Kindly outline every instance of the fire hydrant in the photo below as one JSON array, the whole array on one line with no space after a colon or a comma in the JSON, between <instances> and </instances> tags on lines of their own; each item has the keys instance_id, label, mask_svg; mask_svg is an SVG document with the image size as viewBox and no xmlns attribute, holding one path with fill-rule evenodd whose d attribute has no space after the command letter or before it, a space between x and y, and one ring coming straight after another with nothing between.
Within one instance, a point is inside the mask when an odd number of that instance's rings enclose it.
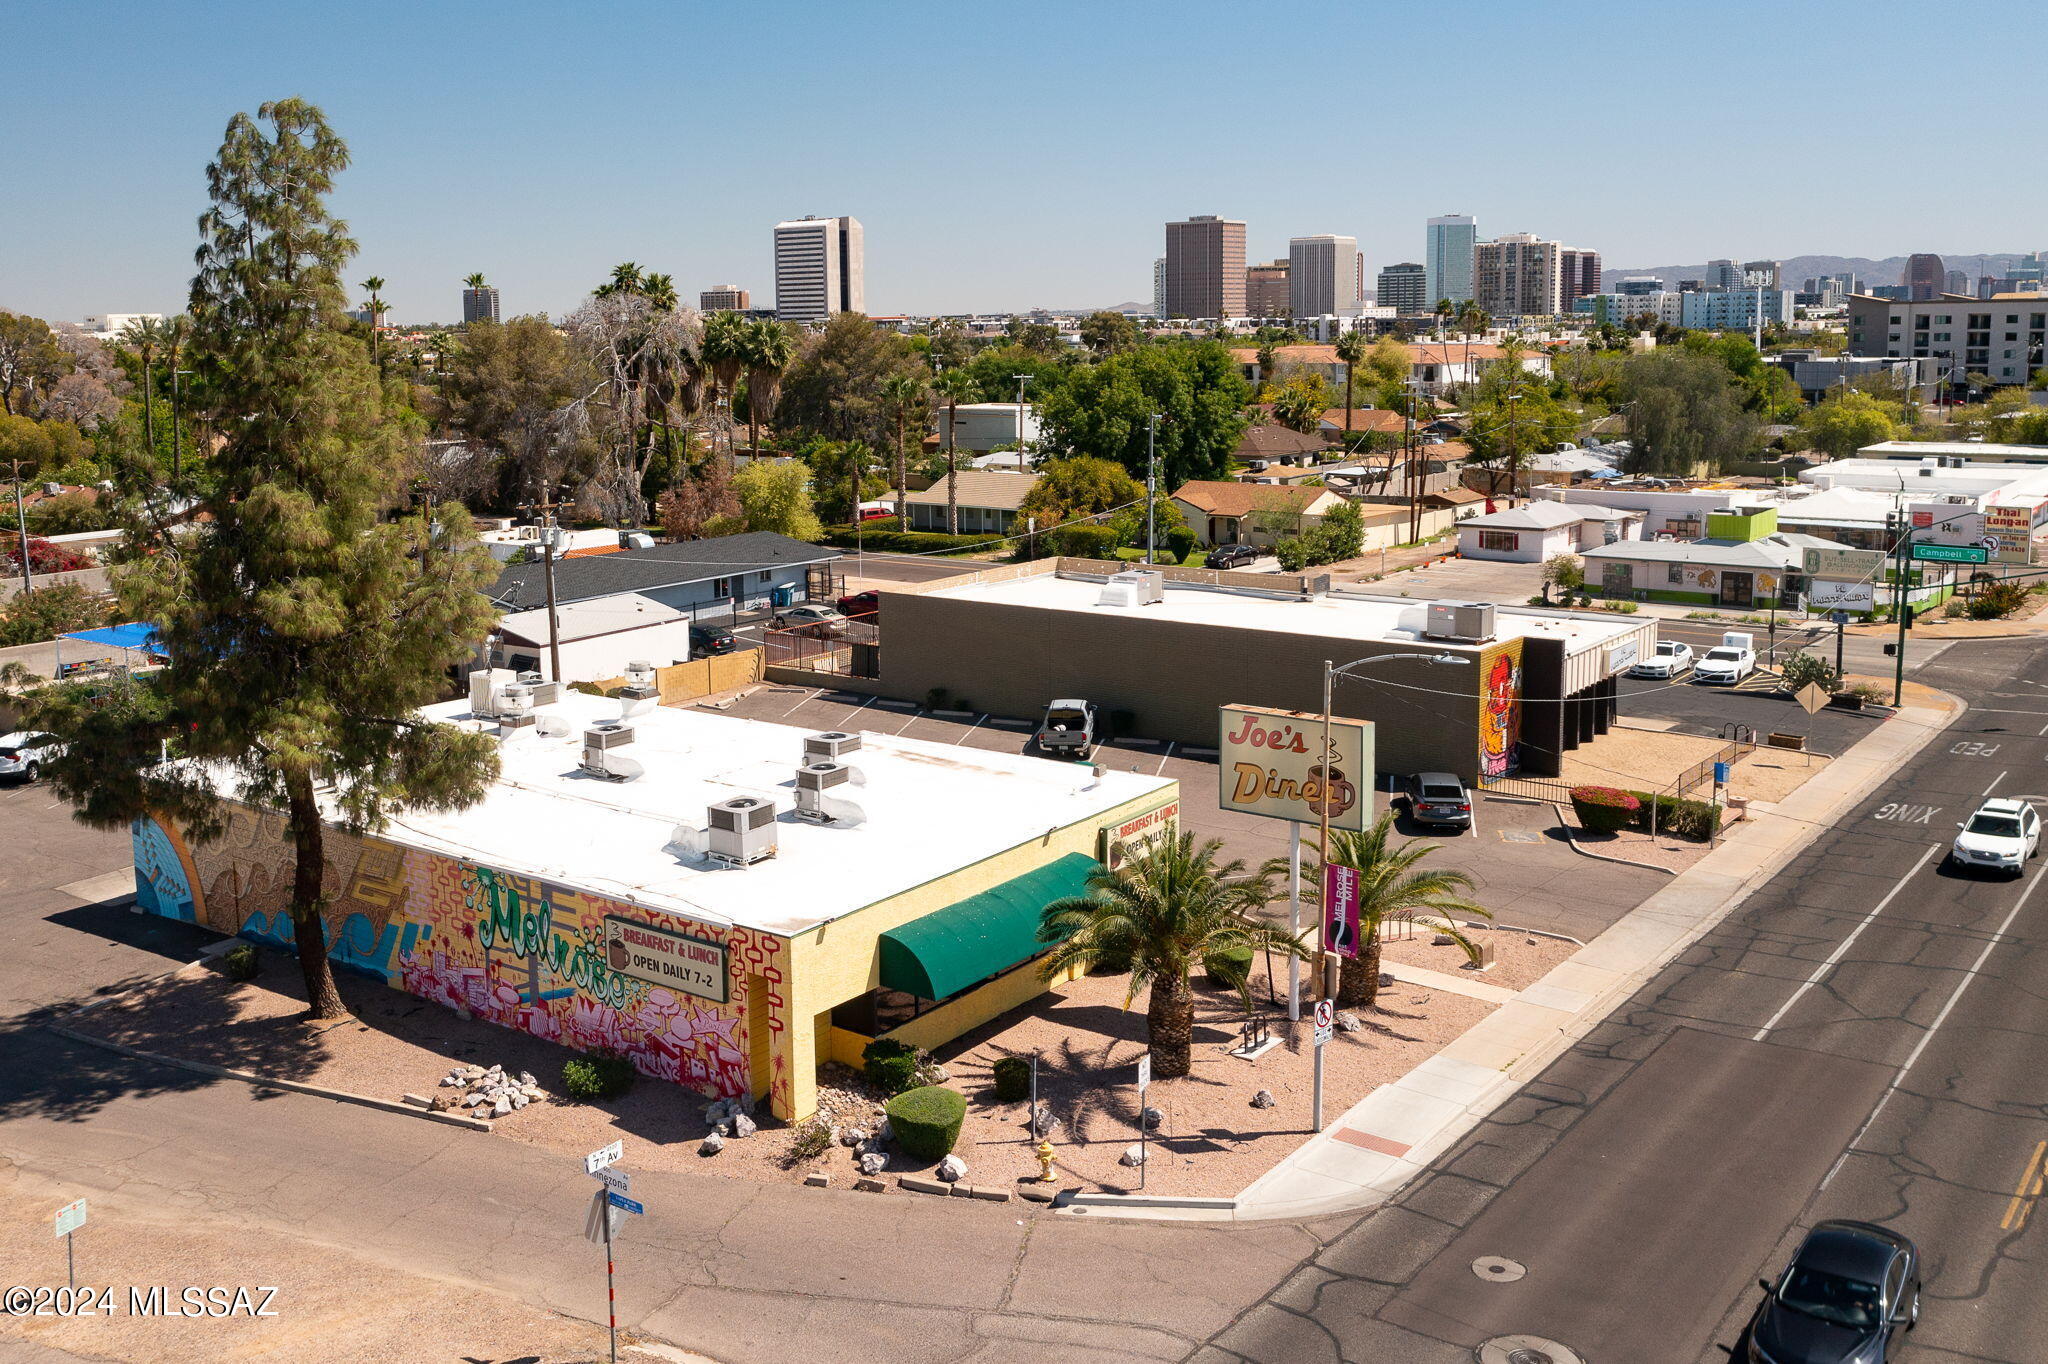
<instances>
[{"instance_id":1,"label":"fire hydrant","mask_svg":"<svg viewBox=\"0 0 2048 1364\"><path fill-rule=\"evenodd\" d=\"M1055 1182L1056 1177L1053 1170L1055 1150L1048 1138L1041 1138L1035 1153L1041 1168L1038 1182Z\"/></svg>"}]
</instances>

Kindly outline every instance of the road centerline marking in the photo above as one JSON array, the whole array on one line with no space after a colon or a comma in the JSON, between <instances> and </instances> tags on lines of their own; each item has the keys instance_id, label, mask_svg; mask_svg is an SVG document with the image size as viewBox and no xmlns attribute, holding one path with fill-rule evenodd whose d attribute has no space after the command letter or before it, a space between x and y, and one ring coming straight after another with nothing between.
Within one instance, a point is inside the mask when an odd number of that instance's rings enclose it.
<instances>
[{"instance_id":1,"label":"road centerline marking","mask_svg":"<svg viewBox=\"0 0 2048 1364\"><path fill-rule=\"evenodd\" d=\"M1924 850L1898 882L1791 995L1753 1036L1752 1041L1763 1042L1772 1030L1822 977L1838 963L1861 934L1906 886L1941 845L1932 845Z\"/></svg>"},{"instance_id":2,"label":"road centerline marking","mask_svg":"<svg viewBox=\"0 0 2048 1364\"><path fill-rule=\"evenodd\" d=\"M2033 1198L2038 1195L2042 1186L2041 1164L2044 1153L2048 1153L2048 1139L2037 1144L2023 1171L2000 1225L2000 1230L2010 1230L2023 1227Z\"/></svg>"}]
</instances>

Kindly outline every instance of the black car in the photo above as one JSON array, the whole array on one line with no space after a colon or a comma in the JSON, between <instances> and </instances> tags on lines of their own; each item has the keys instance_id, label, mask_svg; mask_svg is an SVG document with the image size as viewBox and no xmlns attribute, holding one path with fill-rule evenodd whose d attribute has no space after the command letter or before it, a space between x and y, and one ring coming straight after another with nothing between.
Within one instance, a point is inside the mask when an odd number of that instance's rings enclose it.
<instances>
[{"instance_id":1,"label":"black car","mask_svg":"<svg viewBox=\"0 0 2048 1364\"><path fill-rule=\"evenodd\" d=\"M699 657L728 654L738 649L738 640L729 628L713 625L691 625L689 635L693 656Z\"/></svg>"},{"instance_id":2,"label":"black car","mask_svg":"<svg viewBox=\"0 0 2048 1364\"><path fill-rule=\"evenodd\" d=\"M1776 1285L1759 1280L1767 1295L1749 1325L1747 1360L1752 1364L1878 1364L1896 1357L1889 1349L1897 1336L1917 1322L1921 1284L1918 1251L1909 1239L1882 1226L1849 1220L1827 1220L1814 1225Z\"/></svg>"},{"instance_id":3,"label":"black car","mask_svg":"<svg viewBox=\"0 0 2048 1364\"><path fill-rule=\"evenodd\" d=\"M1205 566L1210 569L1231 570L1248 566L1260 557L1260 552L1252 546L1241 544L1231 544L1215 547L1205 558Z\"/></svg>"}]
</instances>

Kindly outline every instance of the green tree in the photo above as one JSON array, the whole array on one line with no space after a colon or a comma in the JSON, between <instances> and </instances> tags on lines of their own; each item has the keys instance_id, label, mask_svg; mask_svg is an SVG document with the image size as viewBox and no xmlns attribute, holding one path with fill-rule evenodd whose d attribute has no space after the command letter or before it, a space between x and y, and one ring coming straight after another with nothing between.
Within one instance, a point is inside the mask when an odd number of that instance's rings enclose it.
<instances>
[{"instance_id":1,"label":"green tree","mask_svg":"<svg viewBox=\"0 0 2048 1364\"><path fill-rule=\"evenodd\" d=\"M1362 552L1364 533L1362 509L1357 504L1347 500L1323 513L1318 526L1310 533L1315 541L1313 562L1319 564L1336 563L1357 557Z\"/></svg>"},{"instance_id":2,"label":"green tree","mask_svg":"<svg viewBox=\"0 0 2048 1364\"><path fill-rule=\"evenodd\" d=\"M46 322L38 318L0 310L0 415L40 415L39 408L60 379L70 372L74 364Z\"/></svg>"},{"instance_id":3,"label":"green tree","mask_svg":"<svg viewBox=\"0 0 2048 1364\"><path fill-rule=\"evenodd\" d=\"M1622 462L1629 474L1685 476L1714 471L1752 455L1760 445L1761 423L1755 414L1745 408L1743 389L1717 357L1683 348L1663 348L1629 357L1622 370L1621 397L1627 408L1627 433L1632 449Z\"/></svg>"},{"instance_id":4,"label":"green tree","mask_svg":"<svg viewBox=\"0 0 2048 1364\"><path fill-rule=\"evenodd\" d=\"M732 476L732 489L740 507L739 515L747 532L775 532L801 542L815 542L823 538L824 528L812 501L810 467L801 461L755 459Z\"/></svg>"},{"instance_id":5,"label":"green tree","mask_svg":"<svg viewBox=\"0 0 2048 1364\"><path fill-rule=\"evenodd\" d=\"M1147 990L1147 1030L1155 1077L1181 1077L1189 1072L1193 1018L1192 971L1247 947L1299 958L1305 954L1296 939L1253 918L1273 900L1275 875L1270 867L1248 875L1241 860L1219 863L1220 839L1196 843L1194 835L1182 832L1159 838L1115 869L1102 868L1090 874L1088 894L1047 904L1037 936L1052 947L1040 965L1044 979L1053 980L1074 968L1128 974L1125 1007ZM1249 1008L1248 980L1239 987Z\"/></svg>"},{"instance_id":6,"label":"green tree","mask_svg":"<svg viewBox=\"0 0 2048 1364\"><path fill-rule=\"evenodd\" d=\"M1040 409L1042 446L1051 455L1088 455L1116 460L1141 480L1146 472L1147 417L1160 414L1157 444L1163 491L1190 480L1221 477L1248 421L1243 410L1250 392L1226 346L1209 341L1144 345L1074 371L1065 385L1046 398Z\"/></svg>"},{"instance_id":7,"label":"green tree","mask_svg":"<svg viewBox=\"0 0 2048 1364\"><path fill-rule=\"evenodd\" d=\"M1801 421L1802 434L1808 446L1833 458L1848 458L1865 446L1894 439L1897 433L1898 409L1865 393L1849 390L1826 398L1805 413Z\"/></svg>"},{"instance_id":8,"label":"green tree","mask_svg":"<svg viewBox=\"0 0 2048 1364\"><path fill-rule=\"evenodd\" d=\"M1552 588L1560 589L1567 599L1586 584L1582 562L1575 554L1561 553L1551 557L1544 562L1542 576L1546 598Z\"/></svg>"},{"instance_id":9,"label":"green tree","mask_svg":"<svg viewBox=\"0 0 2048 1364\"><path fill-rule=\"evenodd\" d=\"M0 618L0 648L45 641L72 631L108 624L109 613L105 603L77 584L66 582L41 587L18 595L9 604L6 614ZM19 550L11 550L8 562L19 562L11 556Z\"/></svg>"},{"instance_id":10,"label":"green tree","mask_svg":"<svg viewBox=\"0 0 2048 1364\"><path fill-rule=\"evenodd\" d=\"M1341 335L1334 348L1335 357L1345 365L1344 394L1344 444L1346 449L1350 449L1353 433L1353 411L1355 404L1355 372L1357 365L1367 359L1372 351L1364 333L1355 329Z\"/></svg>"},{"instance_id":11,"label":"green tree","mask_svg":"<svg viewBox=\"0 0 2048 1364\"><path fill-rule=\"evenodd\" d=\"M1272 415L1277 424L1301 434L1313 434L1319 430L1323 413L1327 410L1326 396L1320 375L1298 375L1286 382L1271 398ZM1349 410L1347 405L1347 426L1349 418Z\"/></svg>"},{"instance_id":12,"label":"green tree","mask_svg":"<svg viewBox=\"0 0 2048 1364\"><path fill-rule=\"evenodd\" d=\"M208 177L210 196L191 294L192 348L221 444L211 461L213 519L180 536L177 553L137 557L116 580L130 614L158 626L170 661L146 688L162 701L160 716L141 727L122 714L67 716L68 749L49 774L86 823L112 828L153 810L179 817L202 840L225 828L225 795L282 813L295 858L289 908L311 1016L345 1014L330 968L322 916L328 824L370 831L400 808L455 809L481 800L498 766L491 738L417 718L418 709L443 694L446 669L469 658L493 620L482 590L496 574L460 507L393 515L418 424L392 409L367 356L344 332L342 268L355 246L323 202L349 155L316 106L290 98L232 118ZM196 764L138 768L134 755L173 737Z\"/></svg>"},{"instance_id":13,"label":"green tree","mask_svg":"<svg viewBox=\"0 0 2048 1364\"><path fill-rule=\"evenodd\" d=\"M1521 348L1508 344L1501 359L1484 367L1466 399L1471 421L1466 440L1472 451L1470 462L1493 469L1493 491L1507 490L1512 495L1520 492L1519 464L1527 455L1568 441L1577 430L1578 415L1559 401L1547 386L1524 367Z\"/></svg>"},{"instance_id":14,"label":"green tree","mask_svg":"<svg viewBox=\"0 0 2048 1364\"><path fill-rule=\"evenodd\" d=\"M1048 460L1040 467L1038 479L1019 505L1019 519L1028 518L1042 531L1087 517L1094 517L1134 505L1141 516L1145 487L1116 462L1092 457L1078 456Z\"/></svg>"},{"instance_id":15,"label":"green tree","mask_svg":"<svg viewBox=\"0 0 2048 1364\"><path fill-rule=\"evenodd\" d=\"M787 326L773 319L762 318L747 322L744 341L744 355L746 370L750 453L759 454L759 428L761 423L773 416L783 380L797 352L796 338Z\"/></svg>"},{"instance_id":16,"label":"green tree","mask_svg":"<svg viewBox=\"0 0 2048 1364\"><path fill-rule=\"evenodd\" d=\"M894 422L894 482L900 527L908 530L908 460L906 440L912 414L917 414L916 431L921 441L928 411L928 393L924 377L914 372L902 372L888 377L883 384L883 396Z\"/></svg>"},{"instance_id":17,"label":"green tree","mask_svg":"<svg viewBox=\"0 0 2048 1364\"><path fill-rule=\"evenodd\" d=\"M1018 394L1018 375L1027 376L1026 403L1040 403L1061 384L1071 366L1059 353L1017 344L1001 344L981 349L964 368L973 377L976 389L975 402L1016 403Z\"/></svg>"},{"instance_id":18,"label":"green tree","mask_svg":"<svg viewBox=\"0 0 2048 1364\"><path fill-rule=\"evenodd\" d=\"M1107 311L1097 311L1086 318L1079 324L1078 333L1083 344L1097 356L1105 356L1132 349L1140 344L1142 338L1134 321L1124 314Z\"/></svg>"},{"instance_id":19,"label":"green tree","mask_svg":"<svg viewBox=\"0 0 2048 1364\"><path fill-rule=\"evenodd\" d=\"M735 311L719 310L704 316L701 358L712 379L714 406L723 406L729 423L738 385L747 363L748 321Z\"/></svg>"},{"instance_id":20,"label":"green tree","mask_svg":"<svg viewBox=\"0 0 2048 1364\"><path fill-rule=\"evenodd\" d=\"M962 401L971 401L975 391L972 377L965 370L950 370L936 376L932 385L934 396L947 410L945 453L945 474L947 489L947 534L959 535L957 491L958 460L957 447L957 408Z\"/></svg>"},{"instance_id":21,"label":"green tree","mask_svg":"<svg viewBox=\"0 0 2048 1364\"><path fill-rule=\"evenodd\" d=\"M387 308L387 304L381 293L386 281L383 277L373 275L361 281L360 286L367 295L362 307L368 314L368 327L370 335L372 361L381 371L381 320Z\"/></svg>"},{"instance_id":22,"label":"green tree","mask_svg":"<svg viewBox=\"0 0 2048 1364\"><path fill-rule=\"evenodd\" d=\"M26 416L0 415L0 469L11 469L14 461L21 461L23 478L31 480L46 479L65 466L85 457L90 452L87 443L77 427L66 421L39 421Z\"/></svg>"},{"instance_id":23,"label":"green tree","mask_svg":"<svg viewBox=\"0 0 2048 1364\"><path fill-rule=\"evenodd\" d=\"M887 395L887 380L899 374L922 374L915 352L901 335L879 329L857 312L833 314L822 330L806 337L784 380L778 410L778 429L799 435L882 444L896 420Z\"/></svg>"},{"instance_id":24,"label":"green tree","mask_svg":"<svg viewBox=\"0 0 2048 1364\"><path fill-rule=\"evenodd\" d=\"M440 412L447 427L466 443L465 458L441 464L439 483L445 494L510 506L518 504L544 484L589 477L595 451L587 432L570 410L599 387L598 372L584 351L544 318L528 316L504 321L480 320L467 326L463 345L448 361Z\"/></svg>"},{"instance_id":25,"label":"green tree","mask_svg":"<svg viewBox=\"0 0 2048 1364\"><path fill-rule=\"evenodd\" d=\"M1420 913L1437 917L1429 926L1452 939L1475 961L1479 950L1448 916L1458 914L1491 920L1492 913L1465 896L1476 885L1471 875L1456 869L1423 869L1418 865L1438 848L1434 842L1414 838L1393 843L1395 812L1388 809L1365 831L1332 830L1327 862L1359 871L1359 955L1342 961L1337 1002L1348 1006L1372 1007L1379 987L1382 933L1388 921ZM1304 897L1313 899L1324 878L1318 875Z\"/></svg>"}]
</instances>

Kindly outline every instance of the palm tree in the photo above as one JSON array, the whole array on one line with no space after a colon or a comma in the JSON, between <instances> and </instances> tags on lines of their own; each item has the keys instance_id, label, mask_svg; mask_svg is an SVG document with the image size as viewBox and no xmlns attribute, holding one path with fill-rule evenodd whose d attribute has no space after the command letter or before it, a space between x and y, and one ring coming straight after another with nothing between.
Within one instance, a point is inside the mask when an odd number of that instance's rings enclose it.
<instances>
[{"instance_id":1,"label":"palm tree","mask_svg":"<svg viewBox=\"0 0 2048 1364\"><path fill-rule=\"evenodd\" d=\"M472 291L484 288L486 284L486 278L483 273L479 272L465 276L464 281L465 286Z\"/></svg>"},{"instance_id":2,"label":"palm tree","mask_svg":"<svg viewBox=\"0 0 2048 1364\"><path fill-rule=\"evenodd\" d=\"M957 493L957 408L960 402L972 400L977 390L971 376L965 370L955 369L942 373L934 380L933 389L939 400L945 404L948 412L946 449L947 505L947 534L959 535Z\"/></svg>"},{"instance_id":3,"label":"palm tree","mask_svg":"<svg viewBox=\"0 0 2048 1364\"><path fill-rule=\"evenodd\" d=\"M145 444L152 466L157 457L154 434L153 383L154 364L159 353L170 348L176 332L167 319L155 318L130 322L123 334L141 360L145 390L143 412Z\"/></svg>"},{"instance_id":4,"label":"palm tree","mask_svg":"<svg viewBox=\"0 0 2048 1364\"><path fill-rule=\"evenodd\" d=\"M593 293L598 297L608 297L616 295L633 296L643 292L643 274L637 263L628 261L614 267L608 282L598 287Z\"/></svg>"},{"instance_id":5,"label":"palm tree","mask_svg":"<svg viewBox=\"0 0 2048 1364\"><path fill-rule=\"evenodd\" d=\"M783 375L795 357L797 345L790 330L774 320L762 318L747 324L745 358L748 388L750 433L750 453L758 454L758 433L760 422L773 414Z\"/></svg>"},{"instance_id":6,"label":"palm tree","mask_svg":"<svg viewBox=\"0 0 2048 1364\"><path fill-rule=\"evenodd\" d=\"M373 362L381 369L379 334L379 320L387 306L381 296L381 290L386 282L383 277L373 276L361 281L360 286L369 295L363 306L368 313L371 335Z\"/></svg>"},{"instance_id":7,"label":"palm tree","mask_svg":"<svg viewBox=\"0 0 2048 1364\"><path fill-rule=\"evenodd\" d=\"M652 273L645 276L640 292L656 310L673 311L678 306L679 298L672 277L665 273Z\"/></svg>"},{"instance_id":8,"label":"palm tree","mask_svg":"<svg viewBox=\"0 0 2048 1364\"><path fill-rule=\"evenodd\" d=\"M722 310L705 315L700 346L701 361L711 380L713 406L723 405L729 413L737 383L746 363L747 330L746 321L736 311ZM726 459L729 464L731 455L730 428L728 424Z\"/></svg>"},{"instance_id":9,"label":"palm tree","mask_svg":"<svg viewBox=\"0 0 2048 1364\"><path fill-rule=\"evenodd\" d=\"M1047 981L1075 968L1129 973L1125 1007L1148 987L1147 1024L1154 1074L1163 1078L1188 1074L1194 1003L1189 979L1193 969L1239 949L1268 950L1295 957L1306 956L1297 939L1252 917L1274 899L1274 875L1270 867L1248 875L1240 859L1218 865L1221 841L1211 838L1197 845L1193 834L1183 832L1160 838L1113 870L1106 867L1090 873L1088 893L1044 906L1038 939L1053 945L1040 970ZM1249 1009L1249 980L1239 990Z\"/></svg>"},{"instance_id":10,"label":"palm tree","mask_svg":"<svg viewBox=\"0 0 2048 1364\"><path fill-rule=\"evenodd\" d=\"M904 373L893 376L884 383L884 397L894 414L896 429L895 452L895 480L899 529L909 530L907 507L907 456L905 448L905 428L911 410L925 411L928 395L922 376L914 373Z\"/></svg>"},{"instance_id":11,"label":"palm tree","mask_svg":"<svg viewBox=\"0 0 2048 1364\"><path fill-rule=\"evenodd\" d=\"M1337 1000L1346 1005L1369 1007L1374 1003L1380 977L1381 933L1387 920L1423 912L1440 917L1431 927L1458 943L1474 961L1480 956L1477 946L1447 918L1452 912L1491 920L1491 912L1463 895L1476 884L1468 873L1453 869L1416 869L1438 845L1410 838L1396 847L1389 846L1396 814L1389 809L1366 831L1332 831L1327 862L1359 871L1359 953L1343 960ZM1304 895L1314 900L1323 877L1317 876Z\"/></svg>"},{"instance_id":12,"label":"palm tree","mask_svg":"<svg viewBox=\"0 0 2048 1364\"><path fill-rule=\"evenodd\" d=\"M1357 329L1341 335L1334 348L1335 357L1345 364L1345 414L1344 441L1346 452L1350 451L1353 428L1353 390L1355 366L1367 357L1369 350L1364 333Z\"/></svg>"},{"instance_id":13,"label":"palm tree","mask_svg":"<svg viewBox=\"0 0 2048 1364\"><path fill-rule=\"evenodd\" d=\"M190 338L191 320L188 315L180 314L167 320L164 343L173 386L173 480L180 478L182 470L182 413L179 363L181 351Z\"/></svg>"}]
</instances>

